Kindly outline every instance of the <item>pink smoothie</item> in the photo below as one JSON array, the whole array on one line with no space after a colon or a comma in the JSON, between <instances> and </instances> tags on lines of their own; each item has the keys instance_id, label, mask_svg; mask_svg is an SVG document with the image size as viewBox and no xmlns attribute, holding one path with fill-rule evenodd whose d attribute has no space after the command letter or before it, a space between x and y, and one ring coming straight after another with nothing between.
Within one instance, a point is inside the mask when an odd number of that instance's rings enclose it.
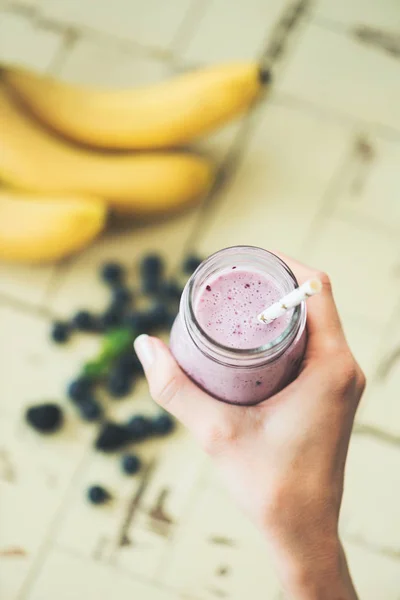
<instances>
[{"instance_id":1,"label":"pink smoothie","mask_svg":"<svg viewBox=\"0 0 400 600\"><path fill-rule=\"evenodd\" d=\"M289 323L292 311L268 325L259 322L257 316L263 309L277 301L283 296L273 279L258 271L242 270L234 267L221 273L214 279L208 280L202 290L195 307L195 313L199 323L206 333L218 343L237 349L253 349L267 344L283 333Z\"/></svg>"},{"instance_id":2,"label":"pink smoothie","mask_svg":"<svg viewBox=\"0 0 400 600\"><path fill-rule=\"evenodd\" d=\"M172 328L170 344L173 354L184 371L202 388L218 399L237 404L255 404L275 394L289 383L297 374L304 353L306 340L304 322L287 347L269 359L254 350L275 341L286 331L291 321L292 311L268 325L258 322L256 315L283 296L282 289L273 277L256 269L240 267L233 265L208 278L198 291L193 303L193 309L199 328L210 340L204 341L201 334L195 336L188 326L188 317L184 317L185 291L180 312ZM246 362L237 359L237 350L246 353ZM210 346L214 349L223 354L210 353ZM213 345L223 345L227 351Z\"/></svg>"}]
</instances>

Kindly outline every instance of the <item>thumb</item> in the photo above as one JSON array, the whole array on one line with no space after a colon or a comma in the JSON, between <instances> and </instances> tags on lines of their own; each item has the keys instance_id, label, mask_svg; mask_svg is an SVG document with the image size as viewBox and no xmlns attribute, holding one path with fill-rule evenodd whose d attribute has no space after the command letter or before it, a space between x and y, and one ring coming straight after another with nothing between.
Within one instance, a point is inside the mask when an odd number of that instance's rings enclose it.
<instances>
[{"instance_id":1,"label":"thumb","mask_svg":"<svg viewBox=\"0 0 400 600\"><path fill-rule=\"evenodd\" d=\"M157 338L146 335L141 335L134 341L134 347L138 357L145 371L152 397L159 405L172 414L188 428L206 450L219 443L231 436L229 426L230 418L229 411L231 407L211 397L194 384L179 367L166 345Z\"/></svg>"}]
</instances>

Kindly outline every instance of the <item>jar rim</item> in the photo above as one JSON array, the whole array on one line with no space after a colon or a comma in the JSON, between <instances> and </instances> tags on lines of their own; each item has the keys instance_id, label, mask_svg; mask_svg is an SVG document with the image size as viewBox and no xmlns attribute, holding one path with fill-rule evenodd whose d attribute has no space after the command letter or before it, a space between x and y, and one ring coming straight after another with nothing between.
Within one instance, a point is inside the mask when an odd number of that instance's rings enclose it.
<instances>
[{"instance_id":1,"label":"jar rim","mask_svg":"<svg viewBox=\"0 0 400 600\"><path fill-rule=\"evenodd\" d=\"M290 341L296 337L299 328L305 314L305 302L303 302L294 309L289 322L284 331L270 342L261 346L250 348L233 348L220 343L209 335L200 324L195 314L194 307L194 296L196 277L216 259L223 254L233 250L251 253L256 252L260 252L264 254L266 258L273 259L276 263L288 277L294 289L299 285L293 272L287 264L278 256L272 252L256 246L244 245L238 245L229 247L219 250L211 255L198 267L189 280L186 292L186 303L192 324L197 333L206 340L215 352L225 359L228 356L235 360L246 359L258 359L273 360L282 354L286 347L286 342Z\"/></svg>"}]
</instances>

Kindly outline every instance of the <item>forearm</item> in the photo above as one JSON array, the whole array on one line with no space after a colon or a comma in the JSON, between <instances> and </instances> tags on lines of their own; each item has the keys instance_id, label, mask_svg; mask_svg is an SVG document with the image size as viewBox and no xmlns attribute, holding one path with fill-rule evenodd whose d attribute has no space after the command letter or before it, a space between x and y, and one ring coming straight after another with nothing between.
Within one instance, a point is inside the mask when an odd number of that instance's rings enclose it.
<instances>
[{"instance_id":1,"label":"forearm","mask_svg":"<svg viewBox=\"0 0 400 600\"><path fill-rule=\"evenodd\" d=\"M305 561L303 556L298 559L290 558L285 564L280 566L279 573L281 581L287 600L358 600L348 567L344 551L339 541L337 551L324 557L320 561L317 557Z\"/></svg>"}]
</instances>

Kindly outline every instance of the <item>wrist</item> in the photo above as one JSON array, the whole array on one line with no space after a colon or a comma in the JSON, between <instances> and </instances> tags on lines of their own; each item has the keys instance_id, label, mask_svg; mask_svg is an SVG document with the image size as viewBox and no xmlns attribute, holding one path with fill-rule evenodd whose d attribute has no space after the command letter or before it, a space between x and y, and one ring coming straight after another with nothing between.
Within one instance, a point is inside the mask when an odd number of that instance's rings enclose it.
<instances>
[{"instance_id":1,"label":"wrist","mask_svg":"<svg viewBox=\"0 0 400 600\"><path fill-rule=\"evenodd\" d=\"M343 549L338 538L322 540L320 551L311 553L304 552L295 557L289 550L281 549L279 553L274 552L274 556L278 556L278 574L284 591L290 600L357 600L357 596L352 583Z\"/></svg>"}]
</instances>

